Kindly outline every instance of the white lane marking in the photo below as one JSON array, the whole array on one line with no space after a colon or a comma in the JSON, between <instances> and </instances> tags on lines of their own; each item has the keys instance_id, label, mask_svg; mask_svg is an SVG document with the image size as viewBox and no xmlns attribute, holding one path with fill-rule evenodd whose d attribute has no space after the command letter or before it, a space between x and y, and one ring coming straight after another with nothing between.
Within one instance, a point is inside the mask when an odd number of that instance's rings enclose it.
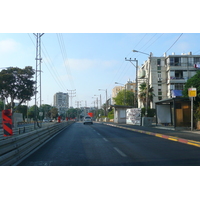
<instances>
[{"instance_id":1,"label":"white lane marking","mask_svg":"<svg viewBox=\"0 0 200 200\"><path fill-rule=\"evenodd\" d=\"M104 139L103 137L104 141L108 142L108 141L105 137Z\"/></svg>"},{"instance_id":2,"label":"white lane marking","mask_svg":"<svg viewBox=\"0 0 200 200\"><path fill-rule=\"evenodd\" d=\"M112 147L122 156L125 157L127 157L127 155L125 154L117 148L116 147Z\"/></svg>"}]
</instances>

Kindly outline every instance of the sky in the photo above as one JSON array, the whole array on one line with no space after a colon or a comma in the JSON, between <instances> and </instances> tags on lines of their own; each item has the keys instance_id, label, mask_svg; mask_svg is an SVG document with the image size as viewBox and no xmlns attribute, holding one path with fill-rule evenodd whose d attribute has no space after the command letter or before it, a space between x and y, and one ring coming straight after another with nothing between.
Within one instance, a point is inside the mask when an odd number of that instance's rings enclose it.
<instances>
[{"instance_id":1,"label":"sky","mask_svg":"<svg viewBox=\"0 0 200 200\"><path fill-rule=\"evenodd\" d=\"M133 49L147 53L152 52L154 56L161 56L165 51L169 56L173 51L177 54L192 52L200 55L199 12L198 1L192 0L186 3L179 1L170 0L163 2L156 0L131 1L133 0L115 1L104 0L98 1L81 0L65 1L61 0L53 1L34 0L36 1L8 0L1 2L1 8L0 17L1 21L0 32L0 68L12 66L23 68L28 65L35 67L35 38L33 33L45 33L42 37L42 104L53 104L53 95L57 92L65 92L76 89L76 95L73 99L73 107L76 101L82 101L82 106L86 100L88 106L93 106L94 95L102 95L102 104L105 99L105 91L98 91L98 89L107 89L109 98L115 82L125 84L128 79L135 80L135 67L129 62L125 61L125 57L138 60L140 66L147 59L147 55L132 52ZM6 173L0 175L3 179L2 184L10 184L11 177L13 186L20 185L26 182L25 189L35 195L31 190L36 184L39 191L45 191L44 195L40 192L40 196L53 198L54 197L62 199L67 195L74 199L74 195L81 194L80 198L87 194L87 199L102 198L117 199L133 199L136 195L140 199L146 199L152 196L156 199L160 199L163 188L168 188L170 183L171 192L165 193L166 199L170 199L172 194L178 198L182 197L195 198L198 194L198 186L195 181L199 173L192 168L181 168L173 167L164 169L159 167L153 168L147 167L143 168L137 167L123 168L92 168L64 168L37 168L37 172L30 174L30 170L16 168L9 171L10 179ZM18 195L22 199L26 198L18 187L14 187L12 194L5 190L4 195L13 194L14 199ZM65 188L61 193L60 184L65 180L64 187L71 188L66 192ZM186 184L185 177L189 178L190 187ZM45 188L52 189L53 193L47 193ZM183 194L173 191L173 187L177 191L184 190ZM91 171L95 172L90 177ZM77 193L77 187L81 192ZM99 193L99 187L103 192ZM147 192L144 194L144 187ZM64 41L60 45L59 41ZM30 169L35 172L35 168ZM155 184L157 189L155 192Z\"/></svg>"},{"instance_id":2,"label":"sky","mask_svg":"<svg viewBox=\"0 0 200 200\"><path fill-rule=\"evenodd\" d=\"M173 8L180 7L179 1L175 1L169 0L164 8L158 7L159 0L134 2L134 7L131 0L126 0L122 2L105 1L97 2L75 0L66 2L59 0L56 3L52 1L48 2L48 7L45 1L37 0L30 4L19 1L8 0L1 4L2 9L0 15L1 19L0 38L0 71L2 67L16 66L22 68L26 66L32 66L35 70L36 44L36 38L32 33L45 33L41 38L42 62L42 104L53 104L53 95L58 92L70 92L72 90L76 90L71 104L71 97L69 100L69 106L76 107L78 101L80 106L93 106L96 99L101 93L102 105L106 100L105 90L107 90L108 98L111 98L112 90L116 86L115 81L125 85L128 80L135 81L135 67L129 62L125 61L125 57L138 60L140 66L149 56L139 53L132 53L133 49L144 52L148 54L152 52L154 56L162 56L166 51L169 56L173 51L177 54L192 52L195 54L200 54L200 41L198 25L198 20L194 13L198 13L198 7L193 6L194 0L191 0L191 4L181 4L181 12L172 12ZM28 105L34 105L34 96L32 101ZM163 14L164 10L169 14Z\"/></svg>"},{"instance_id":3,"label":"sky","mask_svg":"<svg viewBox=\"0 0 200 200\"><path fill-rule=\"evenodd\" d=\"M187 53L191 51L194 55L200 54L200 33L45 33L41 37L42 76L42 104L46 104L53 105L53 95L58 92L67 92L71 95L71 89L74 97L69 99L69 106L77 107L78 106L94 106L94 101L99 100L101 94L102 103L105 103L106 98L106 94L105 90L107 90L108 98L111 98L112 90L115 86L125 84L128 80L135 81L135 77L136 69L129 61L125 61L125 57L133 59L137 58L140 67L149 56L141 53L132 53L133 49L149 54L152 52L154 56L162 56L166 52L169 56L173 52L177 55L183 53ZM35 58L36 56L36 36L32 33L0 33L0 70L5 67L16 66L22 68L26 66L32 66L35 70L36 64ZM32 101L28 105L34 105L34 96ZM115 84L116 81L121 84Z\"/></svg>"}]
</instances>

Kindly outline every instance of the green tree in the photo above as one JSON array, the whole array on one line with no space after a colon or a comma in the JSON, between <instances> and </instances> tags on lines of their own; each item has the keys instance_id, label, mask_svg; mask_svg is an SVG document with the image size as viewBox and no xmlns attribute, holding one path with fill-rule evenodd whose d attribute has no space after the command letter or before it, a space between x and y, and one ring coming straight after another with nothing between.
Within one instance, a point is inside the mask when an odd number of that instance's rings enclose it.
<instances>
[{"instance_id":1,"label":"green tree","mask_svg":"<svg viewBox=\"0 0 200 200\"><path fill-rule=\"evenodd\" d=\"M130 91L121 90L120 92L119 90L119 92L115 98L113 98L117 105L121 105L134 106L134 93Z\"/></svg>"},{"instance_id":2,"label":"green tree","mask_svg":"<svg viewBox=\"0 0 200 200\"><path fill-rule=\"evenodd\" d=\"M197 97L195 99L197 100L193 102L195 103L193 104L198 105L198 103L200 100L200 71L197 71L197 72L194 76L189 79L188 80L185 85L182 93L184 97L188 97L188 89L194 87L192 88L196 88L197 92Z\"/></svg>"},{"instance_id":3,"label":"green tree","mask_svg":"<svg viewBox=\"0 0 200 200\"><path fill-rule=\"evenodd\" d=\"M32 105L34 106L31 106L28 110L28 118L32 118L35 119L35 110L36 108L37 119L38 117L39 112L38 114L39 109L38 106Z\"/></svg>"},{"instance_id":4,"label":"green tree","mask_svg":"<svg viewBox=\"0 0 200 200\"><path fill-rule=\"evenodd\" d=\"M50 111L51 115L51 118L57 118L58 116L58 109L56 107L52 107Z\"/></svg>"},{"instance_id":5,"label":"green tree","mask_svg":"<svg viewBox=\"0 0 200 200\"><path fill-rule=\"evenodd\" d=\"M16 112L17 113L22 113L23 117L23 119L24 121L26 116L27 118L27 111L28 107L25 105L21 105L17 107Z\"/></svg>"},{"instance_id":6,"label":"green tree","mask_svg":"<svg viewBox=\"0 0 200 200\"><path fill-rule=\"evenodd\" d=\"M197 71L197 72L194 76L189 79L188 80L185 85L182 93L184 97L188 97L188 89L191 88L196 88L197 96L195 97L194 104L194 117L196 121L199 121L200 119L200 102L199 104L200 100L200 71Z\"/></svg>"},{"instance_id":7,"label":"green tree","mask_svg":"<svg viewBox=\"0 0 200 200\"><path fill-rule=\"evenodd\" d=\"M74 118L77 117L78 113L78 110L73 108L71 108L66 112L66 116L70 118ZM80 111L79 115L81 113Z\"/></svg>"},{"instance_id":8,"label":"green tree","mask_svg":"<svg viewBox=\"0 0 200 200\"><path fill-rule=\"evenodd\" d=\"M40 112L43 112L43 118L51 118L51 112L52 106L47 104L42 104L40 108Z\"/></svg>"},{"instance_id":9,"label":"green tree","mask_svg":"<svg viewBox=\"0 0 200 200\"><path fill-rule=\"evenodd\" d=\"M34 94L34 87L35 81L32 80L33 76L35 73L31 66L28 66L23 69L16 67L12 67L5 69L0 72L0 98L2 99L6 99L8 105L9 102L11 106L12 113L14 113L17 107L15 109L14 106L14 100L18 100L19 102L18 106L19 106L27 101L31 100L31 98Z\"/></svg>"},{"instance_id":10,"label":"green tree","mask_svg":"<svg viewBox=\"0 0 200 200\"><path fill-rule=\"evenodd\" d=\"M4 108L4 104L3 101L0 101L0 110L1 112Z\"/></svg>"}]
</instances>

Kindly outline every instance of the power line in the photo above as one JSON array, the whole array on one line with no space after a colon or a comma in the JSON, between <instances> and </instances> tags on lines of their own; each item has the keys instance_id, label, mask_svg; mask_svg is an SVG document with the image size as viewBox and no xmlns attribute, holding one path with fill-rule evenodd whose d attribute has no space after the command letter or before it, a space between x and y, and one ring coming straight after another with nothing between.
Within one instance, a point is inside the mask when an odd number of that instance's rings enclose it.
<instances>
[{"instance_id":1,"label":"power line","mask_svg":"<svg viewBox=\"0 0 200 200\"><path fill-rule=\"evenodd\" d=\"M42 43L43 48L44 48L46 52L47 53L45 53L42 48L42 52L46 58L47 57L48 57L48 61L47 63L44 61L43 61L49 71L52 76L52 77L58 85L59 87L65 90L67 90L64 85L63 82L61 82L57 75L56 70L54 71L53 65L54 67L54 65L51 59L50 58L50 57L46 49L44 44ZM36 46L31 37L29 33L28 35L29 37L35 47L36 47ZM49 69L48 65L50 65L52 70ZM52 72L53 70L53 74Z\"/></svg>"},{"instance_id":2,"label":"power line","mask_svg":"<svg viewBox=\"0 0 200 200\"><path fill-rule=\"evenodd\" d=\"M180 35L176 40L166 52L167 53L174 45L180 38L183 34L182 32Z\"/></svg>"},{"instance_id":3,"label":"power line","mask_svg":"<svg viewBox=\"0 0 200 200\"><path fill-rule=\"evenodd\" d=\"M72 98L77 96L74 94L76 94L75 90L76 91L76 89L74 90L66 90L70 92L69 96L71 99L71 108L72 106ZM74 96L73 97L73 95L74 95Z\"/></svg>"},{"instance_id":4,"label":"power line","mask_svg":"<svg viewBox=\"0 0 200 200\"><path fill-rule=\"evenodd\" d=\"M62 34L57 34L57 37L61 52L63 60L64 65L69 79L70 83L73 89L74 87L75 89L74 85L73 80L71 80L72 77L70 67L67 67L66 62L67 60L68 62L66 50L63 37L62 38Z\"/></svg>"}]
</instances>

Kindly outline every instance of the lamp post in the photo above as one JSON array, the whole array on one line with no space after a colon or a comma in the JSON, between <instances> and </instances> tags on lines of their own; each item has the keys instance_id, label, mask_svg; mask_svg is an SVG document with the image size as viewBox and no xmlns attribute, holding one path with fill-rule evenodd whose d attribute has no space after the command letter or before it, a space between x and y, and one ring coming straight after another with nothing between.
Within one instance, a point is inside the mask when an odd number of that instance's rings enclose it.
<instances>
[{"instance_id":1,"label":"lamp post","mask_svg":"<svg viewBox=\"0 0 200 200\"><path fill-rule=\"evenodd\" d=\"M149 84L150 74L151 62L151 58L152 54L150 51L150 54L147 54L147 53L135 50L132 50L133 52L140 53L144 54L149 56L149 63L148 70L147 85L146 99L145 114L146 118L147 116L148 103L149 97L148 98L149 94L148 96L149 90Z\"/></svg>"},{"instance_id":2,"label":"lamp post","mask_svg":"<svg viewBox=\"0 0 200 200\"><path fill-rule=\"evenodd\" d=\"M107 89L97 89L100 91L101 90L106 92L106 111L105 116L107 116L107 111L108 107L107 102Z\"/></svg>"},{"instance_id":3,"label":"lamp post","mask_svg":"<svg viewBox=\"0 0 200 200\"><path fill-rule=\"evenodd\" d=\"M126 88L125 84L120 83L116 82L115 83L115 84L119 84L124 86L125 90L124 99L124 105L126 105Z\"/></svg>"},{"instance_id":4,"label":"lamp post","mask_svg":"<svg viewBox=\"0 0 200 200\"><path fill-rule=\"evenodd\" d=\"M136 109L138 106L138 102L137 104L138 100L138 59L137 61L135 57L134 60L130 59L132 58L128 59L125 57L125 61L130 61L132 65L134 65L136 68L136 81L135 92L134 105ZM135 61L136 63L136 65L132 62L133 61Z\"/></svg>"}]
</instances>

